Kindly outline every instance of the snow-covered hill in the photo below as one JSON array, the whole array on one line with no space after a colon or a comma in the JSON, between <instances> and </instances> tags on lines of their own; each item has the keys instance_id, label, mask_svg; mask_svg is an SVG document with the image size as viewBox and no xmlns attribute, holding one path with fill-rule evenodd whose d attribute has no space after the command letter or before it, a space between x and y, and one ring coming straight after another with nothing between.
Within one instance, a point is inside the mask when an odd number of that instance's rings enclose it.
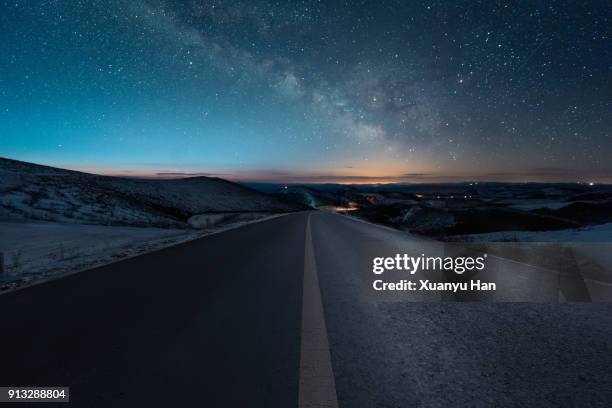
<instances>
[{"instance_id":1,"label":"snow-covered hill","mask_svg":"<svg viewBox=\"0 0 612 408\"><path fill-rule=\"evenodd\" d=\"M558 242L567 243L584 242L607 243L612 242L612 223L584 227L580 228L549 231L502 231L489 233L456 236L452 239L456 241L475 242Z\"/></svg>"},{"instance_id":2,"label":"snow-covered hill","mask_svg":"<svg viewBox=\"0 0 612 408\"><path fill-rule=\"evenodd\" d=\"M149 180L102 176L0 158L0 217L12 219L30 219L61 222L106 225L118 225L183 228L189 226L188 221L192 216L209 213L232 212L278 212L298 210L299 206L291 204L232 182L216 178L200 177L172 180Z\"/></svg>"}]
</instances>

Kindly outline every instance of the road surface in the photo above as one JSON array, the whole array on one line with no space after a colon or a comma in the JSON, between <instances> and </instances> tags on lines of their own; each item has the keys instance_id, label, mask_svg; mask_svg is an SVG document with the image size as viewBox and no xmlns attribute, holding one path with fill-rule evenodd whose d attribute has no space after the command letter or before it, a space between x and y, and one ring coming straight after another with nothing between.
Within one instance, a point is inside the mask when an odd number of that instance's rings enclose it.
<instances>
[{"instance_id":1,"label":"road surface","mask_svg":"<svg viewBox=\"0 0 612 408\"><path fill-rule=\"evenodd\" d=\"M357 269L360 249L371 240L415 241L414 237L331 213L303 212L261 222L0 296L0 386L71 386L70 406L87 407L122 406L284 407L312 406L318 398L325 398L325 406L356 407L534 406L560 406L609 407L612 402L612 306L605 304L435 303L377 302L363 298ZM306 395L313 386L324 390L322 397Z\"/></svg>"}]
</instances>

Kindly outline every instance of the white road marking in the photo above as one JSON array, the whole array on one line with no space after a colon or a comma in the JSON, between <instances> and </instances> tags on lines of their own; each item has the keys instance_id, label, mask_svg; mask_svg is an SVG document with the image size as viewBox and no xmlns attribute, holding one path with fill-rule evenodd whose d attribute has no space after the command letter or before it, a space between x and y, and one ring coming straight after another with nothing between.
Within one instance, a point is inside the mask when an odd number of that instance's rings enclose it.
<instances>
[{"instance_id":1,"label":"white road marking","mask_svg":"<svg viewBox=\"0 0 612 408\"><path fill-rule=\"evenodd\" d=\"M299 408L309 408L313 407L322 408L337 408L338 404L335 385L323 308L314 255L309 214L306 229L304 268L303 298L300 368L299 383Z\"/></svg>"}]
</instances>

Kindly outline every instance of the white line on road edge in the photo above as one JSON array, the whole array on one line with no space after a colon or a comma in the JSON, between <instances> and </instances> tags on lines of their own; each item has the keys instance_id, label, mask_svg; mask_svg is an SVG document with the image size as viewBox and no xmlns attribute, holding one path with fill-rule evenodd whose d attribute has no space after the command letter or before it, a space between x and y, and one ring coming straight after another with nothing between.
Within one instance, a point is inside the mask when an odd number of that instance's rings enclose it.
<instances>
[{"instance_id":1,"label":"white line on road edge","mask_svg":"<svg viewBox=\"0 0 612 408\"><path fill-rule=\"evenodd\" d=\"M323 407L337 408L338 404L325 321L314 255L309 215L307 220L305 246L303 296L300 366L299 385L299 408Z\"/></svg>"}]
</instances>

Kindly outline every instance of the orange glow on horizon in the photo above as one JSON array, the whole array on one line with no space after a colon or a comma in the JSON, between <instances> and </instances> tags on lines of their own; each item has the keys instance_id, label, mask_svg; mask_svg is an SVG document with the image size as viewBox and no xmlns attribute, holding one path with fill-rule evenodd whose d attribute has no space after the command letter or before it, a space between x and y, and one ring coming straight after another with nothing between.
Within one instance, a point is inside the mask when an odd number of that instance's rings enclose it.
<instances>
[{"instance_id":1,"label":"orange glow on horizon","mask_svg":"<svg viewBox=\"0 0 612 408\"><path fill-rule=\"evenodd\" d=\"M390 166L384 169L377 168L373 165L369 168L355 168L323 169L319 172L306 171L302 172L295 171L239 170L202 171L201 169L161 170L146 166L123 166L124 170L114 168L95 166L69 165L59 166L55 166L83 172L106 176L148 179L180 179L198 177L215 177L237 182L254 182L278 184L325 184L358 185L376 184L385 185L406 183L415 184L425 184L471 182L509 182L524 183L529 182L596 183L607 184L612 183L610 177L594 176L587 179L576 175L574 179L562 176L554 177L547 177L509 173L503 177L498 175L454 172L446 173L438 172L416 171L410 172Z\"/></svg>"}]
</instances>

